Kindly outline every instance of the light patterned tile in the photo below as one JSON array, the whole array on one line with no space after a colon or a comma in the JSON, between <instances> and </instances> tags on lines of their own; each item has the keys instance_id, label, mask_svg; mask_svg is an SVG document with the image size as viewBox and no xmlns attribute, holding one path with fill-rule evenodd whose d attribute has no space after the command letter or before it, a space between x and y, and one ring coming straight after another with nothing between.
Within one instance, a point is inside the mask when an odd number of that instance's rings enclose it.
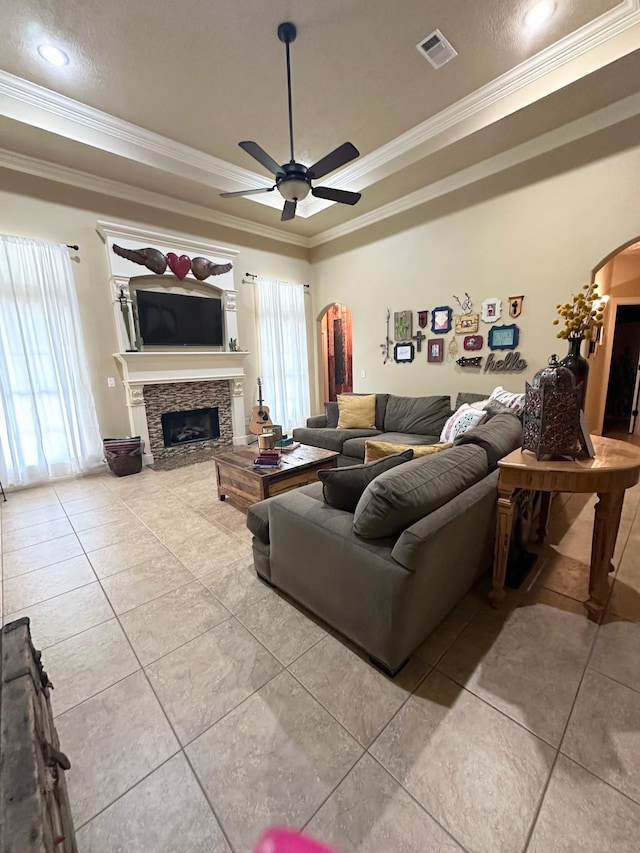
<instances>
[{"instance_id":1,"label":"light patterned tile","mask_svg":"<svg viewBox=\"0 0 640 853\"><path fill-rule=\"evenodd\" d=\"M195 581L122 615L121 622L140 660L146 665L211 629L229 617L229 613L211 593L199 582Z\"/></svg>"},{"instance_id":2,"label":"light patterned tile","mask_svg":"<svg viewBox=\"0 0 640 853\"><path fill-rule=\"evenodd\" d=\"M15 612L96 581L96 577L86 557L81 555L29 573L8 579L4 581L4 607L6 612Z\"/></svg>"},{"instance_id":3,"label":"light patterned tile","mask_svg":"<svg viewBox=\"0 0 640 853\"><path fill-rule=\"evenodd\" d=\"M2 539L2 550L5 554L29 547L48 542L73 533L73 530L67 519L56 519L13 531L4 531Z\"/></svg>"},{"instance_id":4,"label":"light patterned tile","mask_svg":"<svg viewBox=\"0 0 640 853\"><path fill-rule=\"evenodd\" d=\"M98 577L104 578L151 560L170 556L170 553L154 535L147 531L132 538L89 552L88 557Z\"/></svg>"},{"instance_id":5,"label":"light patterned tile","mask_svg":"<svg viewBox=\"0 0 640 853\"><path fill-rule=\"evenodd\" d=\"M65 512L62 506L58 503L52 505L12 515L3 513L2 520L2 527L3 535L47 522L65 518Z\"/></svg>"},{"instance_id":6,"label":"light patterned tile","mask_svg":"<svg viewBox=\"0 0 640 853\"><path fill-rule=\"evenodd\" d=\"M71 769L66 773L74 823L76 830L178 751L179 746L162 710L142 672L138 671L56 718L56 726L62 748L71 758Z\"/></svg>"},{"instance_id":7,"label":"light patterned tile","mask_svg":"<svg viewBox=\"0 0 640 853\"><path fill-rule=\"evenodd\" d=\"M77 514L71 517L71 524L76 532L87 530L107 524L112 524L125 522L130 524L134 522L137 526L138 520L121 502L120 505L112 506L102 507Z\"/></svg>"},{"instance_id":8,"label":"light patterned tile","mask_svg":"<svg viewBox=\"0 0 640 853\"><path fill-rule=\"evenodd\" d=\"M186 744L249 696L281 670L281 666L234 618L223 622L208 632L174 651L147 667L149 678L182 743Z\"/></svg>"},{"instance_id":9,"label":"light patterned tile","mask_svg":"<svg viewBox=\"0 0 640 853\"><path fill-rule=\"evenodd\" d=\"M52 705L55 716L61 714L134 672L140 667L121 627L115 618L48 648L46 657L47 671L55 689L52 694Z\"/></svg>"},{"instance_id":10,"label":"light patterned tile","mask_svg":"<svg viewBox=\"0 0 640 853\"><path fill-rule=\"evenodd\" d=\"M362 753L362 749L308 693L302 689L288 673L283 672L205 733L187 748L187 753L223 827L237 851L250 851L263 828L276 824L300 828L305 824Z\"/></svg>"},{"instance_id":11,"label":"light patterned tile","mask_svg":"<svg viewBox=\"0 0 640 853\"><path fill-rule=\"evenodd\" d=\"M75 534L60 537L50 541L33 545L4 555L3 560L3 573L5 579L19 576L83 554L82 548Z\"/></svg>"},{"instance_id":12,"label":"light patterned tile","mask_svg":"<svg viewBox=\"0 0 640 853\"><path fill-rule=\"evenodd\" d=\"M240 558L251 558L251 549L240 544L237 538L214 527L213 534L203 539L189 540L172 545L171 550L185 566L197 576L201 577L220 567L223 567L235 562Z\"/></svg>"},{"instance_id":13,"label":"light patterned tile","mask_svg":"<svg viewBox=\"0 0 640 853\"><path fill-rule=\"evenodd\" d=\"M218 824L184 756L180 754L170 759L79 830L77 837L78 846L82 853L103 853L107 850L131 853L223 853L231 853Z\"/></svg>"},{"instance_id":14,"label":"light patterned tile","mask_svg":"<svg viewBox=\"0 0 640 853\"><path fill-rule=\"evenodd\" d=\"M102 579L102 585L116 613L120 614L146 603L193 581L193 575L187 570L173 557L169 556L147 562Z\"/></svg>"},{"instance_id":15,"label":"light patterned tile","mask_svg":"<svg viewBox=\"0 0 640 853\"><path fill-rule=\"evenodd\" d=\"M460 844L476 853L511 853L522 850L553 761L554 750L516 723L434 670L427 678L387 727L370 750L387 769Z\"/></svg>"},{"instance_id":16,"label":"light patterned tile","mask_svg":"<svg viewBox=\"0 0 640 853\"><path fill-rule=\"evenodd\" d=\"M113 495L110 491L105 489L104 491L82 498L70 501L64 503L64 511L70 518L87 512L114 507L119 507L123 505L119 498Z\"/></svg>"},{"instance_id":17,"label":"light patterned tile","mask_svg":"<svg viewBox=\"0 0 640 853\"><path fill-rule=\"evenodd\" d=\"M624 620L609 614L605 619L598 631L596 642L589 664L591 668L635 690L640 692L640 623Z\"/></svg>"},{"instance_id":18,"label":"light patterned tile","mask_svg":"<svg viewBox=\"0 0 640 853\"><path fill-rule=\"evenodd\" d=\"M238 612L238 618L260 642L264 644L275 657L286 666L308 650L327 634L323 629L286 600L277 595L273 594Z\"/></svg>"},{"instance_id":19,"label":"light patterned tile","mask_svg":"<svg viewBox=\"0 0 640 853\"><path fill-rule=\"evenodd\" d=\"M226 564L201 577L201 581L214 593L231 612L235 613L250 605L262 600L269 596L274 594L268 587L257 578L252 561L241 560L238 562ZM241 551L241 546L236 549Z\"/></svg>"},{"instance_id":20,"label":"light patterned tile","mask_svg":"<svg viewBox=\"0 0 640 853\"><path fill-rule=\"evenodd\" d=\"M114 544L135 539L140 536L148 533L148 529L133 516L132 520L122 521L104 525L81 531L76 534L86 553Z\"/></svg>"}]
</instances>

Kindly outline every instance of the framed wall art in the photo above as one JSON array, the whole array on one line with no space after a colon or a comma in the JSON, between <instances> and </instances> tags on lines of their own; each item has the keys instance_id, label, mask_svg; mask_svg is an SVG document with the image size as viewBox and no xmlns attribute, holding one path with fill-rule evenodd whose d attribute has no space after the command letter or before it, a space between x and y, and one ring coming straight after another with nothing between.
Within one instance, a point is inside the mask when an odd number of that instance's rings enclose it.
<instances>
[{"instance_id":1,"label":"framed wall art","mask_svg":"<svg viewBox=\"0 0 640 853\"><path fill-rule=\"evenodd\" d=\"M513 318L517 318L521 314L524 295L518 296L512 296L508 298L509 310L509 315Z\"/></svg>"},{"instance_id":2,"label":"framed wall art","mask_svg":"<svg viewBox=\"0 0 640 853\"><path fill-rule=\"evenodd\" d=\"M484 340L482 335L469 335L464 337L463 343L463 347L465 351L475 351L480 350L483 346Z\"/></svg>"},{"instance_id":3,"label":"framed wall art","mask_svg":"<svg viewBox=\"0 0 640 853\"><path fill-rule=\"evenodd\" d=\"M411 363L414 359L414 343L396 343L394 347L394 360L398 363Z\"/></svg>"},{"instance_id":4,"label":"framed wall art","mask_svg":"<svg viewBox=\"0 0 640 853\"><path fill-rule=\"evenodd\" d=\"M488 298L481 303L481 318L484 323L494 323L500 318L502 310L502 301L497 298Z\"/></svg>"},{"instance_id":5,"label":"framed wall art","mask_svg":"<svg viewBox=\"0 0 640 853\"><path fill-rule=\"evenodd\" d=\"M443 362L444 356L444 341L441 339L430 339L427 344L428 356L428 363L438 363Z\"/></svg>"},{"instance_id":6,"label":"framed wall art","mask_svg":"<svg viewBox=\"0 0 640 853\"><path fill-rule=\"evenodd\" d=\"M446 334L451 330L452 322L452 308L445 306L441 306L433 309L431 316L431 332L437 334Z\"/></svg>"},{"instance_id":7,"label":"framed wall art","mask_svg":"<svg viewBox=\"0 0 640 853\"><path fill-rule=\"evenodd\" d=\"M494 326L489 330L488 343L490 348L493 350L515 349L518 345L519 341L519 327L515 324L509 324L511 325Z\"/></svg>"},{"instance_id":8,"label":"framed wall art","mask_svg":"<svg viewBox=\"0 0 640 853\"><path fill-rule=\"evenodd\" d=\"M396 341L410 341L413 335L412 311L408 310L394 313L394 337Z\"/></svg>"},{"instance_id":9,"label":"framed wall art","mask_svg":"<svg viewBox=\"0 0 640 853\"><path fill-rule=\"evenodd\" d=\"M468 335L477 332L479 327L479 314L467 314L463 315L455 315L455 334L461 334Z\"/></svg>"}]
</instances>

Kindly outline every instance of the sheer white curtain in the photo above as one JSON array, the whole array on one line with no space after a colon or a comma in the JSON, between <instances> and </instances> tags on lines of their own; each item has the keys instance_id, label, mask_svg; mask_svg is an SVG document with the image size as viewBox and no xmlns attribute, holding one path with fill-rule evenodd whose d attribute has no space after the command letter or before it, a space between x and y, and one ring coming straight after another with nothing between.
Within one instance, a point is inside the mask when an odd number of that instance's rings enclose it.
<instances>
[{"instance_id":1,"label":"sheer white curtain","mask_svg":"<svg viewBox=\"0 0 640 853\"><path fill-rule=\"evenodd\" d=\"M272 420L283 426L284 431L288 432L295 427L303 425L310 412L308 356L303 285L257 277L258 314L260 345L260 360L265 404L269 406Z\"/></svg>"},{"instance_id":2,"label":"sheer white curtain","mask_svg":"<svg viewBox=\"0 0 640 853\"><path fill-rule=\"evenodd\" d=\"M7 485L24 485L81 472L99 464L102 459L102 447L90 382L71 264L67 247L0 234L0 479Z\"/></svg>"}]
</instances>

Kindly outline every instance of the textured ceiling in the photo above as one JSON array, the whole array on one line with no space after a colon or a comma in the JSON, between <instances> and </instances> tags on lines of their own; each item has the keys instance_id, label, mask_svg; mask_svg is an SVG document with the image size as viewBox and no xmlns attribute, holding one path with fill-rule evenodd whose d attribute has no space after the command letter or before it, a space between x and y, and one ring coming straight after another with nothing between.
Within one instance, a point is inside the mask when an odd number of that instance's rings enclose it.
<instances>
[{"instance_id":1,"label":"textured ceiling","mask_svg":"<svg viewBox=\"0 0 640 853\"><path fill-rule=\"evenodd\" d=\"M635 6L630 0L557 0L555 16L538 34L525 33L521 21L532 0L483 0L482 4L459 0L349 0L323 0L322 4L290 0L183 0L179 5L164 0L151 4L119 0L105 4L90 0L4 0L0 53L2 70L142 128L266 178L266 172L236 145L240 139L254 139L280 162L288 160L284 48L275 35L278 23L289 18L299 27L292 54L296 156L309 164L348 138L367 156L575 33L613 10ZM525 142L640 89L639 59L624 69L603 55L594 58L595 65L573 68L565 80L498 111L453 137L415 154L411 167L400 162L385 174L373 172L345 188L364 189L364 199L356 209L335 205L310 217L280 226L278 211L245 199L224 202L217 197L220 189L240 188L215 178L173 173L171 167L116 146L76 136L65 126L47 127L28 111L0 102L0 146L4 149L194 203L308 237L380 207L463 168ZM439 27L460 55L436 72L414 46ZM60 70L41 62L35 48L42 42L54 43L68 52L72 62ZM632 49L618 46L614 60Z\"/></svg>"}]
</instances>

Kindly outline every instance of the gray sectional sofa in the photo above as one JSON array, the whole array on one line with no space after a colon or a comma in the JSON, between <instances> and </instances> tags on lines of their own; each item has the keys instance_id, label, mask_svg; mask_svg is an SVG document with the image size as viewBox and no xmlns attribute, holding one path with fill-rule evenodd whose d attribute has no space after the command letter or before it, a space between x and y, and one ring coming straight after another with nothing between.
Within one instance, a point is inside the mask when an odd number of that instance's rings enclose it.
<instances>
[{"instance_id":1,"label":"gray sectional sofa","mask_svg":"<svg viewBox=\"0 0 640 853\"><path fill-rule=\"evenodd\" d=\"M253 535L254 564L260 578L284 592L368 653L374 663L393 675L490 565L493 553L498 459L522 444L520 420L509 414L500 414L461 437L453 447L430 456L410 460L380 474L363 491L354 512L334 508L323 500L323 483L315 483L257 503L250 508L246 522ZM350 475L345 469L334 473Z\"/></svg>"},{"instance_id":2,"label":"gray sectional sofa","mask_svg":"<svg viewBox=\"0 0 640 853\"><path fill-rule=\"evenodd\" d=\"M338 429L338 403L325 403L326 414L309 418L306 427L294 429L293 438L304 444L341 452L337 462L339 466L361 463L365 456L365 441L370 438L400 444L430 444L437 443L443 427L451 413L450 396L407 397L388 394L376 394L375 429ZM484 399L478 395L471 395L476 399Z\"/></svg>"}]
</instances>

